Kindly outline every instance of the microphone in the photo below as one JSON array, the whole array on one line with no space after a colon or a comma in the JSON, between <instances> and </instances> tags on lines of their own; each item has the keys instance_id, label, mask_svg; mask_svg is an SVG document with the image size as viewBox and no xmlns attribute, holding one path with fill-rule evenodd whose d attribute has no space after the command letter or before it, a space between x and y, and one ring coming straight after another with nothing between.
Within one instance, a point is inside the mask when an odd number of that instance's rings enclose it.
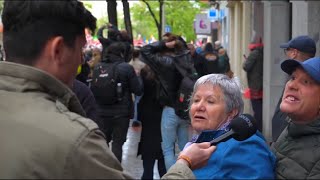
<instances>
[{"instance_id":1,"label":"microphone","mask_svg":"<svg viewBox=\"0 0 320 180\"><path fill-rule=\"evenodd\" d=\"M210 142L211 145L216 145L221 142L224 142L230 139L231 138L233 138L238 141L242 141L245 140L255 134L257 130L257 127L255 119L249 114L241 114L241 115L231 121L230 126L230 128L231 130L224 134L216 138L211 141Z\"/></svg>"}]
</instances>

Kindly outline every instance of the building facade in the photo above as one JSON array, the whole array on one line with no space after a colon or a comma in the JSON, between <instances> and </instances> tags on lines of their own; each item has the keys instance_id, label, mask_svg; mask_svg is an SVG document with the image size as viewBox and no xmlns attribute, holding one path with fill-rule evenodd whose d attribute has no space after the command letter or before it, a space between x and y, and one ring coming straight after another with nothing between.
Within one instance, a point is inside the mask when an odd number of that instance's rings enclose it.
<instances>
[{"instance_id":1,"label":"building facade","mask_svg":"<svg viewBox=\"0 0 320 180\"><path fill-rule=\"evenodd\" d=\"M280 97L286 81L286 74L281 71L280 64L286 58L284 52L279 46L282 44L299 35L308 35L316 41L317 47L317 55L319 55L319 50L320 10L320 2L316 1L288 1L283 0L275 1L237 1L220 1L220 8L228 8L227 24L222 26L222 29L226 28L228 31L228 50L230 57L230 64L236 75L240 78L243 85L247 87L246 73L242 69L242 64L244 60L243 54L249 54L248 44L252 42L257 42L260 37L264 44L264 53L263 102L263 133L268 141L272 141L272 129L278 128L272 122L274 111ZM247 99L245 102L245 113L252 113L251 106Z\"/></svg>"}]
</instances>

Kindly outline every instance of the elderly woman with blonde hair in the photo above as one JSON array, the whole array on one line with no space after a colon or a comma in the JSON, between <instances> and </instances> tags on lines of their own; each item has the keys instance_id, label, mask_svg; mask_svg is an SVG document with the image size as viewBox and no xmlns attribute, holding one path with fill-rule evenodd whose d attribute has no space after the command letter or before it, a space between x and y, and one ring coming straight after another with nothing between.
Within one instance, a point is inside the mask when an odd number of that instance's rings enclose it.
<instances>
[{"instance_id":1,"label":"elderly woman with blonde hair","mask_svg":"<svg viewBox=\"0 0 320 180\"><path fill-rule=\"evenodd\" d=\"M192 143L208 142L224 134L230 130L230 124L231 120L239 116L243 111L244 106L239 85L234 79L222 74L209 74L198 79L194 87L194 91L191 97L189 112L192 126L195 132L195 134L191 142L186 145L187 146ZM269 148L269 147L261 133L258 131L247 139L243 141L238 141L233 138L221 143L217 144L217 149L211 156L206 166L193 171L197 179L270 179L274 178L274 173L275 157Z\"/></svg>"}]
</instances>

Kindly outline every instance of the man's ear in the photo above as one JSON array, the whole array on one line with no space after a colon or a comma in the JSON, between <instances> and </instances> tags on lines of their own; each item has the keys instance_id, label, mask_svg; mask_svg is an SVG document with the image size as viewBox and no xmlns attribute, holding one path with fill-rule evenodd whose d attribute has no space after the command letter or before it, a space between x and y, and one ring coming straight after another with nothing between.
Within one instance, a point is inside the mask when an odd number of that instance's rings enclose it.
<instances>
[{"instance_id":1,"label":"man's ear","mask_svg":"<svg viewBox=\"0 0 320 180\"><path fill-rule=\"evenodd\" d=\"M41 55L40 54L39 60L33 65L36 67L43 70L56 77L58 77L57 74L60 73L61 66L63 66L65 53L64 47L65 45L62 37L57 36L52 38L47 41Z\"/></svg>"},{"instance_id":2,"label":"man's ear","mask_svg":"<svg viewBox=\"0 0 320 180\"><path fill-rule=\"evenodd\" d=\"M53 61L58 64L63 63L64 57L63 59L65 48L64 49L65 45L63 38L63 37L60 36L56 36L50 40L50 48L49 53L52 58Z\"/></svg>"}]
</instances>

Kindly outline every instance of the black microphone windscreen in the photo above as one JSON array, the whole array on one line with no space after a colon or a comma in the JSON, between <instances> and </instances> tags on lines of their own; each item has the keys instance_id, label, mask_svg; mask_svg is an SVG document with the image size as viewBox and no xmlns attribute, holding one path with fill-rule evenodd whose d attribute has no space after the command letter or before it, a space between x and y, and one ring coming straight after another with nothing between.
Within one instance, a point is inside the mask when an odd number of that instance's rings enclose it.
<instances>
[{"instance_id":1,"label":"black microphone windscreen","mask_svg":"<svg viewBox=\"0 0 320 180\"><path fill-rule=\"evenodd\" d=\"M233 138L239 141L242 141L250 137L254 134L256 133L257 129L256 121L255 121L254 117L249 114L241 114L241 115L231 121L230 126L230 127L235 133L233 136Z\"/></svg>"}]
</instances>

